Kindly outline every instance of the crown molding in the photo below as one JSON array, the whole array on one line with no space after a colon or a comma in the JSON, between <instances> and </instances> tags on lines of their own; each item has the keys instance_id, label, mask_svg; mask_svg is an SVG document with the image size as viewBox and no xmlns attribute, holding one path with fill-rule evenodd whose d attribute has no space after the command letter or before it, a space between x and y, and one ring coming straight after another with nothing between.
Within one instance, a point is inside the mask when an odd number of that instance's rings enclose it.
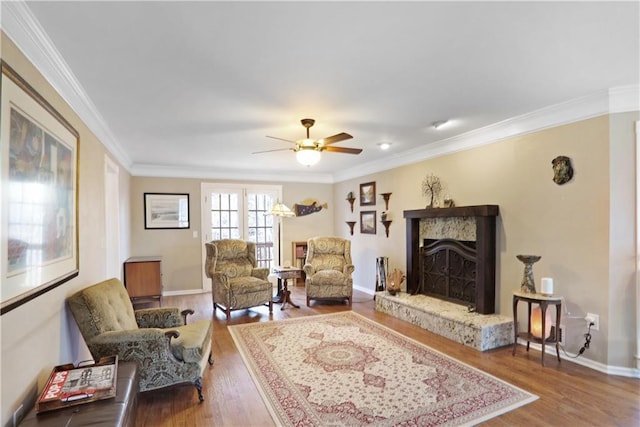
<instances>
[{"instance_id":1,"label":"crown molding","mask_svg":"<svg viewBox=\"0 0 640 427\"><path fill-rule=\"evenodd\" d=\"M228 169L197 167L185 168L184 166L168 165L142 164L134 164L130 171L133 176L176 178L213 179L228 181L233 181L288 182L313 183L322 183L331 184L334 182L331 174L302 174L275 172L268 172L252 170Z\"/></svg>"},{"instance_id":2,"label":"crown molding","mask_svg":"<svg viewBox=\"0 0 640 427\"><path fill-rule=\"evenodd\" d=\"M381 160L361 165L348 170L339 172L334 175L335 182L344 181L445 155L486 145L510 138L607 114L640 111L640 85L635 85L617 87L600 91L572 100L546 107L459 135L432 143L420 148L400 153Z\"/></svg>"},{"instance_id":3,"label":"crown molding","mask_svg":"<svg viewBox=\"0 0 640 427\"><path fill-rule=\"evenodd\" d=\"M57 49L24 1L2 2L2 30L16 45L26 57L73 110L114 157L128 170L131 165L131 159L122 148L93 103L90 99Z\"/></svg>"}]
</instances>

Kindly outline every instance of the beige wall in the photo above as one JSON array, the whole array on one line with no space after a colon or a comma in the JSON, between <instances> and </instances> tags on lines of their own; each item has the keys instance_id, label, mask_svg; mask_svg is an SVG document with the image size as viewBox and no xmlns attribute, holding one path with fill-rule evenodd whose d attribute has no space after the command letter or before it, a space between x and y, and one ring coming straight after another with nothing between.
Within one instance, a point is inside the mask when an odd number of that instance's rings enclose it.
<instances>
[{"instance_id":1,"label":"beige wall","mask_svg":"<svg viewBox=\"0 0 640 427\"><path fill-rule=\"evenodd\" d=\"M201 184L210 180L142 177L132 177L131 182L131 256L158 255L164 257L162 262L164 293L185 291L201 291L204 269L202 260L201 199ZM286 183L282 185L283 202L293 210L293 205L309 198L316 199L320 204L328 202L328 208L307 216L283 219L282 229L283 243L283 262L291 260L291 241L305 241L314 235L331 234L333 229L333 186L328 184L306 184ZM182 230L144 230L143 196L145 192L188 193L190 197L190 228ZM226 183L239 183L236 181L226 181ZM224 183L223 179L214 182ZM197 231L197 237L192 236Z\"/></svg>"},{"instance_id":2,"label":"beige wall","mask_svg":"<svg viewBox=\"0 0 640 427\"><path fill-rule=\"evenodd\" d=\"M10 40L2 33L1 46L2 58L45 98L79 133L78 219L79 253L79 276L5 314L0 318L2 343L1 356L1 422L4 426L11 418L13 412L28 393L36 387L40 390L54 365L90 358L74 322L65 305L65 298L73 292L96 282L106 279L105 254L104 156L108 153L103 146L55 91L24 57ZM128 225L129 211L129 174L122 167L119 172L121 197L120 204L120 218L127 218L121 225L121 257L126 258L129 245Z\"/></svg>"},{"instance_id":3,"label":"beige wall","mask_svg":"<svg viewBox=\"0 0 640 427\"><path fill-rule=\"evenodd\" d=\"M587 358L601 363L632 367L635 337L634 324L633 279L635 272L633 265L633 164L634 152L633 127L638 113L610 116L604 116L501 141L479 148L440 157L395 169L335 184L335 202L344 205L335 212L336 234L348 235L344 221L358 220L352 241L355 270L354 285L373 290L375 285L375 257L388 256L390 269L397 267L406 272L405 223L402 210L422 209L428 202L421 195L421 182L426 174L433 173L440 177L457 205L497 204L500 208L497 229L496 311L508 316L512 315L512 291L518 289L523 275L523 264L516 259L517 254L535 254L543 257L534 267L534 275L538 286L541 277L554 277L556 293L565 297L568 312L563 313L568 352L577 352L582 345L585 328L584 316L588 312L600 315L600 332L594 332ZM376 181L377 193L392 192L389 209L393 222L387 239L379 223L376 236L359 234L359 211L371 209L356 202L355 213L350 213L345 197L350 190L357 194L360 183ZM571 158L574 168L574 179L561 187L552 181L551 160L560 154ZM379 195L375 209L379 215L385 206Z\"/></svg>"}]
</instances>

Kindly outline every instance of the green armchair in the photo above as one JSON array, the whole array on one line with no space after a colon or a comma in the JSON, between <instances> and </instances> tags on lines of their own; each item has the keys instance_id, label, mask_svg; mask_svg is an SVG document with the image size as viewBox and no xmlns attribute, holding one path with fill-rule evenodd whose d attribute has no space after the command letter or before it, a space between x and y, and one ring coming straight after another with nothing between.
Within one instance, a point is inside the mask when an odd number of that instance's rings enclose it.
<instances>
[{"instance_id":1,"label":"green armchair","mask_svg":"<svg viewBox=\"0 0 640 427\"><path fill-rule=\"evenodd\" d=\"M189 383L195 385L201 403L204 399L202 393L202 376L207 363L212 366L211 346L212 320L202 320L186 325L187 314L193 314L192 309L180 312L178 308L153 308L134 311L130 298L120 280L113 278L84 289L67 298L67 304L93 357L97 360L104 356L118 355L120 361L134 361L138 363L140 375L139 384L140 391L148 391L173 385Z\"/></svg>"},{"instance_id":2,"label":"green armchair","mask_svg":"<svg viewBox=\"0 0 640 427\"><path fill-rule=\"evenodd\" d=\"M218 306L225 311L227 320L230 319L231 310L245 309L261 305L268 305L270 314L274 303L272 302L273 290L272 284L268 280L269 268L257 268L256 257L256 243L235 239L215 240L205 244L206 248L205 272L212 282L212 293L214 312Z\"/></svg>"},{"instance_id":3,"label":"green armchair","mask_svg":"<svg viewBox=\"0 0 640 427\"><path fill-rule=\"evenodd\" d=\"M307 254L303 270L306 275L305 284L307 307L312 299L319 300L347 300L349 306L352 306L353 284L352 274L355 268L352 262L350 250L351 242L346 239L335 237L317 237L307 240Z\"/></svg>"}]
</instances>

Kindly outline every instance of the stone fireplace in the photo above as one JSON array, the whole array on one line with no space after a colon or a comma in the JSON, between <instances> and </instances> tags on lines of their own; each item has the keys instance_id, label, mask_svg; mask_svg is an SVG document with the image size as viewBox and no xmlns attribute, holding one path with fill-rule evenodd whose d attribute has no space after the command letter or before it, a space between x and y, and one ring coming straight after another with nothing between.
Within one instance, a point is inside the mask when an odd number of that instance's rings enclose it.
<instances>
[{"instance_id":1,"label":"stone fireplace","mask_svg":"<svg viewBox=\"0 0 640 427\"><path fill-rule=\"evenodd\" d=\"M499 212L498 205L481 205L462 207L425 209L404 211L406 222L407 268L407 292L412 295L421 294L438 298L466 306L471 310L483 314L495 313L495 280L496 218Z\"/></svg>"},{"instance_id":2,"label":"stone fireplace","mask_svg":"<svg viewBox=\"0 0 640 427\"><path fill-rule=\"evenodd\" d=\"M376 310L393 316L455 341L482 351L513 344L513 321L511 317L495 314L495 282L496 218L498 214L498 206L494 205L426 209L405 211L407 250L407 291L392 295L385 291L376 292Z\"/></svg>"}]
</instances>

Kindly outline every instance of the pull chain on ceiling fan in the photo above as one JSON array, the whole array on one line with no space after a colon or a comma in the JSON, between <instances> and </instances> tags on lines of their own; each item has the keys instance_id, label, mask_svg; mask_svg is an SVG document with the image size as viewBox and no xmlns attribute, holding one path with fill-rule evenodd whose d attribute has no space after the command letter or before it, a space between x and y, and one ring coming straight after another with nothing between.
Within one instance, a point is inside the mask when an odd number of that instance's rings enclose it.
<instances>
[{"instance_id":1,"label":"pull chain on ceiling fan","mask_svg":"<svg viewBox=\"0 0 640 427\"><path fill-rule=\"evenodd\" d=\"M307 118L301 120L302 125L306 128L306 139L296 141L292 141L278 137L268 136L267 137L295 144L296 148L289 148L259 151L251 154L254 154L277 151L291 150L295 152L297 161L306 166L310 166L317 163L320 160L322 151L351 154L358 154L362 152L362 149L349 148L343 147L334 147L330 145L354 137L344 132L325 138L318 140L311 139L309 130L315 123L314 119Z\"/></svg>"}]
</instances>

